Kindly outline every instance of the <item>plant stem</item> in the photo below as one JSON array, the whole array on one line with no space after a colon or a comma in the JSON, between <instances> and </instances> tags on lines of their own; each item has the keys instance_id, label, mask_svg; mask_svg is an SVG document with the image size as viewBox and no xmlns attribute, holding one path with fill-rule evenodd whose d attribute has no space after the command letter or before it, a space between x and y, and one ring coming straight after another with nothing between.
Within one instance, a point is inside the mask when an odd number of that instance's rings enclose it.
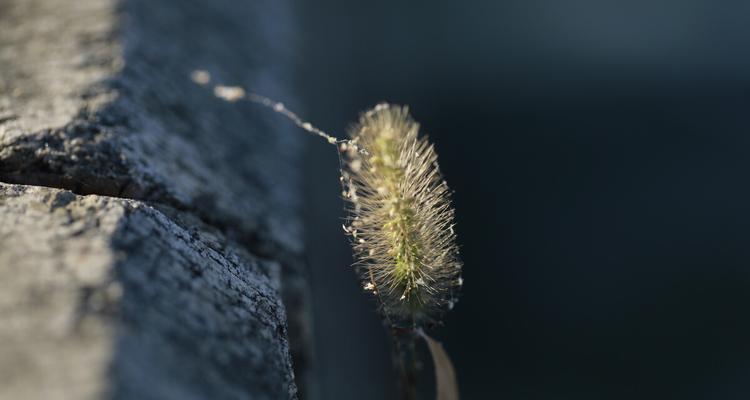
<instances>
[{"instance_id":1,"label":"plant stem","mask_svg":"<svg viewBox=\"0 0 750 400\"><path fill-rule=\"evenodd\" d=\"M392 332L392 336L394 340L393 349L394 364L398 373L399 381L399 389L402 400L417 400L417 389L416 385L417 375L417 367L415 339L415 335L412 330L406 331L397 331L395 328Z\"/></svg>"}]
</instances>

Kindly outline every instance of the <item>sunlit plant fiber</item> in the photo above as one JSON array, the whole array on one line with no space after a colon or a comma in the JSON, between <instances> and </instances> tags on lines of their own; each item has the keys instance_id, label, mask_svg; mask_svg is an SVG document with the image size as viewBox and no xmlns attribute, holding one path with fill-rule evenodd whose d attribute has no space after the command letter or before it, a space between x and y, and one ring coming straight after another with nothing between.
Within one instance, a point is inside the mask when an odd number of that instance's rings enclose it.
<instances>
[{"instance_id":1,"label":"sunlit plant fiber","mask_svg":"<svg viewBox=\"0 0 750 400\"><path fill-rule=\"evenodd\" d=\"M413 328L436 320L442 312L452 307L456 300L457 289L461 284L461 268L454 230L454 212L450 198L450 191L439 170L434 146L424 137L418 136L419 126L410 116L407 107L381 104L361 115L359 121L350 131L352 143L342 145L346 155L344 181L346 185L345 196L349 203L350 223L344 229L351 235L356 259L355 265L363 282L363 287L377 296L383 312L394 325Z\"/></svg>"}]
</instances>

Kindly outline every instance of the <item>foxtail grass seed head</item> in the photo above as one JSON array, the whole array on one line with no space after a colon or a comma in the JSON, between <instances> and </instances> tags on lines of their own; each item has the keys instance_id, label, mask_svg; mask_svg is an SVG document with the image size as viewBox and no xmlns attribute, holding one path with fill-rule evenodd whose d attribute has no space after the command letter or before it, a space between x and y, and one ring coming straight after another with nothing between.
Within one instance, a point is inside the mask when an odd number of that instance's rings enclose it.
<instances>
[{"instance_id":1,"label":"foxtail grass seed head","mask_svg":"<svg viewBox=\"0 0 750 400\"><path fill-rule=\"evenodd\" d=\"M343 229L350 236L356 259L354 264L360 276L364 290L372 293L378 298L382 313L393 326L415 328L429 322L436 322L443 312L451 309L457 300L457 293L463 281L461 277L462 264L459 258L454 229L454 212L450 198L450 191L440 172L434 147L426 138L418 136L419 125L409 115L408 108L383 103L362 114L358 122L350 131L351 139L339 139L303 120L283 104L260 94L249 92L238 86L214 85L214 95L228 102L247 100L269 108L291 120L297 126L339 148L346 156L341 162L343 196L349 204L349 218ZM196 70L190 76L196 84L206 85L212 80L208 71Z\"/></svg>"},{"instance_id":2,"label":"foxtail grass seed head","mask_svg":"<svg viewBox=\"0 0 750 400\"><path fill-rule=\"evenodd\" d=\"M279 102L236 86L214 85L214 95L228 102L246 99L271 109L287 118L299 127L337 147L346 157L339 157L343 195L349 206L350 215L343 229L350 236L356 259L355 266L362 280L363 288L377 297L382 313L389 324L396 344L403 339L411 345L405 348L398 343L394 348L400 371L402 388L405 398L416 398L414 337L418 335L424 338L428 345L435 364L438 400L458 400L458 388L453 365L441 344L425 334L421 327L438 320L443 312L452 308L462 281L461 274L462 264L459 258L454 229L454 215L448 187L440 173L434 148L425 137L418 137L419 125L410 117L407 107L381 104L361 115L358 123L350 131L351 140L339 139L306 122ZM197 70L190 77L195 83L206 86L212 79L207 71ZM402 336L405 328L412 335Z\"/></svg>"},{"instance_id":3,"label":"foxtail grass seed head","mask_svg":"<svg viewBox=\"0 0 750 400\"><path fill-rule=\"evenodd\" d=\"M343 180L346 186L344 196L349 204L349 225L343 228L351 238L356 259L355 265L363 282L363 288L379 297L383 313L393 324L416 326L438 319L443 312L453 307L462 280L460 276L462 264L458 256L454 226L454 212L450 198L450 191L440 172L434 147L426 138L418 136L419 125L410 117L407 107L381 104L361 115L359 121L350 131L353 144L340 146L346 156Z\"/></svg>"}]
</instances>

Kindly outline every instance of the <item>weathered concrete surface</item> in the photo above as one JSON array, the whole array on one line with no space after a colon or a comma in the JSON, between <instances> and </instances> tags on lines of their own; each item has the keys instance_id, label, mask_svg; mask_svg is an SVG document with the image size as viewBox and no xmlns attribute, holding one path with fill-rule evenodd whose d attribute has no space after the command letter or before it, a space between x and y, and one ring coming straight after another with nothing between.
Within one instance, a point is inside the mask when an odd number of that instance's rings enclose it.
<instances>
[{"instance_id":1,"label":"weathered concrete surface","mask_svg":"<svg viewBox=\"0 0 750 400\"><path fill-rule=\"evenodd\" d=\"M122 288L112 280L116 256L108 242L125 210L105 203L103 198L76 199L73 194L45 188L32 188L0 184L0 322L0 399L82 399L97 398L106 391L106 375L113 357L115 338L113 327L108 317L113 311L112 303L120 302Z\"/></svg>"},{"instance_id":2,"label":"weathered concrete surface","mask_svg":"<svg viewBox=\"0 0 750 400\"><path fill-rule=\"evenodd\" d=\"M97 196L78 196L68 191L38 187L0 184L0 302L0 398L19 399L123 398L144 399L287 399L296 396L286 337L286 318L278 293L279 281L272 273L274 266L228 244L219 233L212 234L199 224L185 228L157 210L136 201Z\"/></svg>"},{"instance_id":3,"label":"weathered concrete surface","mask_svg":"<svg viewBox=\"0 0 750 400\"><path fill-rule=\"evenodd\" d=\"M276 247L300 251L299 218L288 212L297 206L299 134L272 113L247 103L227 103L214 97L211 90L191 82L189 75L196 68L207 69L218 83L240 85L283 98L290 96L282 81L285 77L284 56L277 50L285 47L283 29L286 11L274 1L258 4L225 0L125 1L122 5L108 0L7 0L0 5L0 127L0 179L62 187L79 192L133 198L175 205L201 213L203 217L232 226L255 240L259 251L269 252Z\"/></svg>"},{"instance_id":4,"label":"weathered concrete surface","mask_svg":"<svg viewBox=\"0 0 750 400\"><path fill-rule=\"evenodd\" d=\"M289 15L286 1L237 2L229 0L176 0L155 2L144 0L4 0L0 6L0 182L63 188L81 194L134 199L159 209L159 215L175 224L193 227L199 235L215 235L219 248L232 247L250 259L262 259L268 276L281 276L281 292L287 307L289 329L278 336L277 346L287 346L284 337L288 330L299 384L305 386L310 357L307 282L302 260L298 158L301 152L298 132L278 116L250 104L225 102L214 97L210 88L197 85L188 79L193 69L208 69L215 83L245 86L286 101L292 98L286 67L291 50ZM206 358L161 358L160 352L115 352L112 362L119 380L102 382L87 374L91 394L104 387L113 397L150 398L133 385L139 379L162 379L156 374L136 375L144 364L193 372ZM117 262L105 262L139 228L137 224L118 222L118 227L129 225L130 229L110 235L98 258L82 258L70 268L118 270ZM143 335L125 336L114 348L161 348L168 345L153 338L144 324ZM186 383L184 397L233 398L231 392L199 392L192 372L187 380L169 380L177 391L181 382ZM253 387L252 377L238 371L248 367L238 362L233 368L214 368L244 390ZM25 227L8 222L25 216L5 213L0 221L9 236L23 235ZM69 240L56 240L56 250L79 258L73 234ZM165 309L152 323L182 323ZM283 359L267 366L280 377L287 377ZM101 201L91 212L109 213L110 199ZM216 261L205 254L193 261L199 267ZM11 260L2 255L0 270L10 274ZM141 354L122 365L117 357L129 353ZM214 287L214 296L228 296L227 287ZM32 251L34 242L26 241L18 254ZM148 217L127 216L150 227ZM123 307L127 306L128 293L142 293L124 288ZM171 331L166 337L181 343L182 337ZM103 347L109 346L107 334L99 332ZM50 358L67 358L68 354L50 352ZM160 386L155 383L149 386L155 399ZM141 254L144 263L162 264ZM148 292L150 283L147 279L139 290ZM118 325L102 323L101 332ZM260 378L255 384L265 387L271 384ZM249 335L247 346L255 339Z\"/></svg>"}]
</instances>

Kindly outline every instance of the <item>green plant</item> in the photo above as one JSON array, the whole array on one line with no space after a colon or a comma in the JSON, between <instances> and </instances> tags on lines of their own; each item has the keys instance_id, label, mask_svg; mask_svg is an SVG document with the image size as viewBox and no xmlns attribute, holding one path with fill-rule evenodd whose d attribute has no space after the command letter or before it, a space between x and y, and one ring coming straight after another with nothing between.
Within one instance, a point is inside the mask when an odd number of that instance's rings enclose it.
<instances>
[{"instance_id":1,"label":"green plant","mask_svg":"<svg viewBox=\"0 0 750 400\"><path fill-rule=\"evenodd\" d=\"M426 335L423 330L439 323L443 313L451 309L456 302L458 290L462 284L461 272L462 264L459 258L454 229L454 214L448 187L440 172L434 147L425 137L419 137L419 126L410 116L407 107L380 104L360 116L359 121L350 131L350 139L338 139L304 121L282 104L255 93L247 93L240 87L214 86L214 94L228 101L247 100L266 106L283 115L305 130L321 137L338 148L343 191L349 215L344 229L350 238L356 260L354 264L366 291L374 295L379 305L379 310L393 338L394 361L400 376L402 396L405 400L416 398L416 368L415 339L424 338L433 357L438 385L437 396L439 400L459 399L453 367L441 344ZM198 84L208 84L206 72L199 71L192 77Z\"/></svg>"},{"instance_id":2,"label":"green plant","mask_svg":"<svg viewBox=\"0 0 750 400\"><path fill-rule=\"evenodd\" d=\"M378 297L383 313L394 327L415 329L434 321L455 302L457 290L461 283L460 276L461 266L455 241L454 224L454 212L451 206L449 189L439 172L435 150L425 137L418 138L419 126L410 116L406 107L381 104L360 116L359 122L351 131L352 142L367 152L346 150L346 169L343 175L347 188L345 197L350 205L350 225L345 229L352 238L352 243L357 260L356 265L366 289ZM353 147L343 144L344 149Z\"/></svg>"},{"instance_id":3,"label":"green plant","mask_svg":"<svg viewBox=\"0 0 750 400\"><path fill-rule=\"evenodd\" d=\"M459 258L454 229L454 211L451 205L450 192L440 173L434 147L427 139L418 135L419 126L410 116L407 107L380 104L361 115L358 123L350 130L351 142L340 145L347 155L342 176L346 189L344 193L349 204L350 224L344 229L351 237L356 260L355 264L365 289L375 295L380 306L380 310L394 338L394 358L401 377L401 388L404 399L416 398L414 381L416 372L415 338L425 336L422 328L438 322L443 313L453 307L462 280L460 276L462 265ZM443 349L431 345L430 350L434 353ZM452 369L449 362L440 366Z\"/></svg>"}]
</instances>

